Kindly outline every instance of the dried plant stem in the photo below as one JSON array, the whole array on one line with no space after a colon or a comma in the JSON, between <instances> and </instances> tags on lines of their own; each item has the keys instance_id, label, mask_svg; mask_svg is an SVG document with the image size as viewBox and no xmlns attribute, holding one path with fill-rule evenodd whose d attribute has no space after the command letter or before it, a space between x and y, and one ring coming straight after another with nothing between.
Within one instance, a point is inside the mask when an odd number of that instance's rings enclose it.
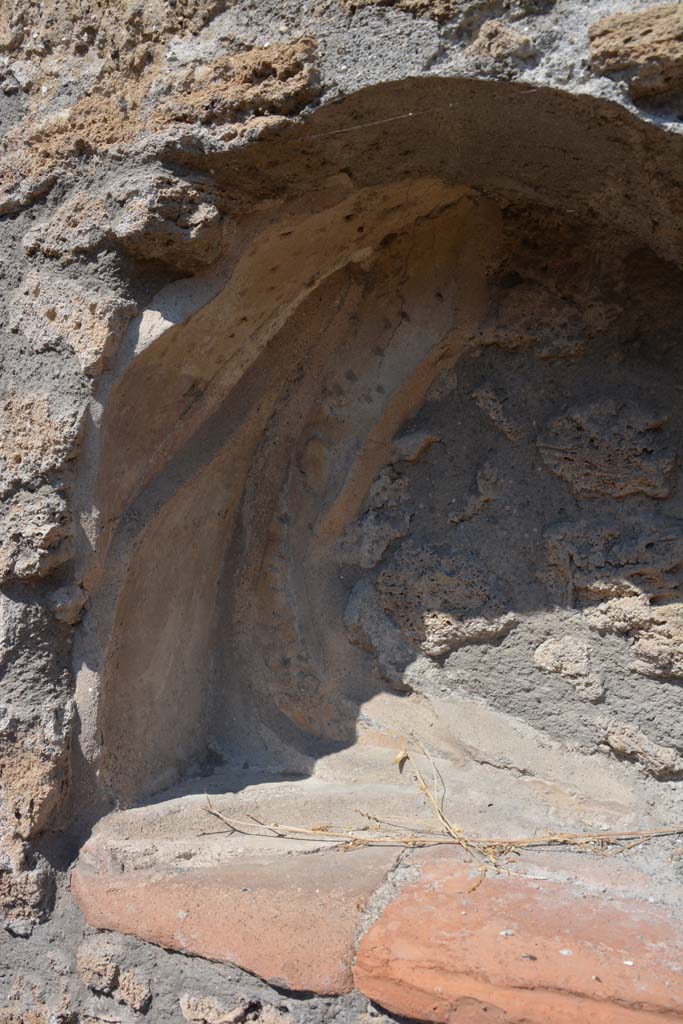
<instances>
[{"instance_id":1,"label":"dried plant stem","mask_svg":"<svg viewBox=\"0 0 683 1024\"><path fill-rule=\"evenodd\" d=\"M419 789L427 798L433 807L438 819L447 833L452 838L457 841L461 840L463 833L462 829L454 825L448 818L443 810L443 796L439 796L438 783L438 776L435 762L420 743L421 752L429 759L433 769L434 783L434 790L430 791L418 766L412 754L406 748L399 756L410 764L415 774Z\"/></svg>"},{"instance_id":2,"label":"dried plant stem","mask_svg":"<svg viewBox=\"0 0 683 1024\"><path fill-rule=\"evenodd\" d=\"M203 809L221 821L234 832L244 832L255 826L269 831L279 838L292 838L299 836L336 842L352 839L365 845L405 845L416 846L463 845L463 837L449 835L433 836L417 833L402 835L368 835L350 828L337 831L327 827L310 828L263 822L253 817L248 821L230 818L215 808L207 795L207 805ZM553 833L532 837L497 837L493 838L473 836L466 837L465 845L470 846L515 850L520 848L621 842L635 839L635 846L642 841L659 837L683 835L683 825L653 830L609 831L578 833Z\"/></svg>"},{"instance_id":3,"label":"dried plant stem","mask_svg":"<svg viewBox=\"0 0 683 1024\"><path fill-rule=\"evenodd\" d=\"M438 824L436 828L420 828L408 831L400 823L380 818L362 810L358 812L374 825L367 829L327 826L307 827L265 822L249 814L247 821L229 817L214 807L207 793L204 811L222 822L233 833L264 837L270 835L278 838L341 845L346 850L369 846L388 846L412 849L442 846L457 846L472 858L479 861L480 876L473 888L477 888L490 868L499 869L503 859L529 848L572 847L579 850L615 848L609 855L620 853L656 838L670 836L683 836L683 825L647 830L607 831L575 833L547 833L542 835L514 837L492 837L470 836L452 822L444 810L445 784L433 758L419 740L413 738L414 744L431 765L433 780L431 789L414 755L405 745L395 759L401 774L407 764L414 774L417 787L433 809Z\"/></svg>"}]
</instances>

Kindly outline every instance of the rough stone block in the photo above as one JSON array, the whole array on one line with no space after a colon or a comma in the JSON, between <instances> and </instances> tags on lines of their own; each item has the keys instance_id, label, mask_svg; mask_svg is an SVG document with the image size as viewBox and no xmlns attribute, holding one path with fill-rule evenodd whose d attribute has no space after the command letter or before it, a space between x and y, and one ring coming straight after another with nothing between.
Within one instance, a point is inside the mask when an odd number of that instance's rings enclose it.
<instances>
[{"instance_id":1,"label":"rough stone block","mask_svg":"<svg viewBox=\"0 0 683 1024\"><path fill-rule=\"evenodd\" d=\"M626 11L604 18L590 28L591 62L594 71L603 75L624 72L628 76L631 95L637 100L648 99L659 99L683 89L683 8L679 3L645 8L631 12Z\"/></svg>"}]
</instances>

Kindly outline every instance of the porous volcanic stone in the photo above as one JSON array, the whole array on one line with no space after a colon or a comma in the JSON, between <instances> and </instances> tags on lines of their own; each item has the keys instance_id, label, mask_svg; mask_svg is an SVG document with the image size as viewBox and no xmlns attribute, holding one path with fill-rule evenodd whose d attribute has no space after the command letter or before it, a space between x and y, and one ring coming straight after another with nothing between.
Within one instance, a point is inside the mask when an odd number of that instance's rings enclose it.
<instances>
[{"instance_id":1,"label":"porous volcanic stone","mask_svg":"<svg viewBox=\"0 0 683 1024\"><path fill-rule=\"evenodd\" d=\"M592 26L589 33L591 44L591 63L594 70L602 74L625 72L630 76L629 90L634 98L656 98L668 93L679 92L683 89L683 7L679 4L668 4L629 12L625 11L603 19Z\"/></svg>"}]
</instances>

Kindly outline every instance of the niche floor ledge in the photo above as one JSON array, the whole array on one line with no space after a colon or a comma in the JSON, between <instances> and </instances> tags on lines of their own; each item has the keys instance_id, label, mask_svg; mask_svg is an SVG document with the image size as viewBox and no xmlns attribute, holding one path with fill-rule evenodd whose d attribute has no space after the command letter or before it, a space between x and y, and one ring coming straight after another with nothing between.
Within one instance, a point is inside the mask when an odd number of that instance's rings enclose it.
<instances>
[{"instance_id":1,"label":"niche floor ledge","mask_svg":"<svg viewBox=\"0 0 683 1024\"><path fill-rule=\"evenodd\" d=\"M72 890L90 926L127 933L169 949L237 965L283 988L333 995L354 987L353 962L358 948L355 985L394 1011L427 1020L446 1021L469 984L477 999L481 980L515 973L504 947L488 926L508 914L526 949L518 949L521 985L526 954L544 958L542 977L553 975L558 988L591 998L589 980L572 974L579 958L566 965L561 949L582 949L584 975L591 948L597 958L591 972L601 977L611 963L627 979L641 978L627 1000L668 1013L683 990L683 949L674 924L683 912L683 884L678 841L670 836L610 857L567 849L526 849L470 894L477 869L452 847L428 852L369 847L347 851L326 842L232 833L206 811L206 789L214 806L230 818L305 827L324 825L371 829L366 814L406 823L407 832L430 817L430 807L406 771L400 776L394 760L410 732L423 738L445 783L445 810L469 835L524 836L542 833L661 828L683 819L676 790L647 779L631 766L566 750L528 727L477 702L380 695L365 706L354 746L319 760L311 776L296 780L224 769L207 778L187 782L148 805L112 813L101 821L84 847L72 875ZM388 964L406 959L405 976L419 993L408 998ZM444 899L411 895L411 885L430 892L429 874ZM646 994L657 975L671 999ZM433 974L416 969L414 958L436 965ZM620 940L629 930L635 951L621 950ZM437 988L447 994L426 1007ZM578 1021L571 1014L552 1021ZM633 972L623 960L641 964Z\"/></svg>"}]
</instances>

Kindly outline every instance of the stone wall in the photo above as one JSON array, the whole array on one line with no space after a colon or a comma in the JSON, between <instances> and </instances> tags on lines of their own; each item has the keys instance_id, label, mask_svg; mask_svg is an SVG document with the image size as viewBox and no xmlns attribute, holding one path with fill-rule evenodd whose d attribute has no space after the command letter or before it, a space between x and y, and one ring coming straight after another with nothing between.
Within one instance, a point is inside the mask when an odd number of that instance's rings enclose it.
<instances>
[{"instance_id":1,"label":"stone wall","mask_svg":"<svg viewBox=\"0 0 683 1024\"><path fill-rule=\"evenodd\" d=\"M69 888L70 868L97 821L224 768L280 777L324 772L327 757L355 750L367 703L387 692L438 707L479 703L548 741L547 765L570 750L675 818L683 769L681 614L681 263L683 259L683 7L566 0L416 0L298 3L186 0L144 3L22 2L0 3L0 230L2 237L0 404L0 906L0 1021L309 1021L373 1019L365 996L262 982L236 967L172 955L140 939L86 924ZM445 1021L449 1011L391 996L381 1004L389 1011ZM382 986L363 982L362 992L383 1002Z\"/></svg>"}]
</instances>

